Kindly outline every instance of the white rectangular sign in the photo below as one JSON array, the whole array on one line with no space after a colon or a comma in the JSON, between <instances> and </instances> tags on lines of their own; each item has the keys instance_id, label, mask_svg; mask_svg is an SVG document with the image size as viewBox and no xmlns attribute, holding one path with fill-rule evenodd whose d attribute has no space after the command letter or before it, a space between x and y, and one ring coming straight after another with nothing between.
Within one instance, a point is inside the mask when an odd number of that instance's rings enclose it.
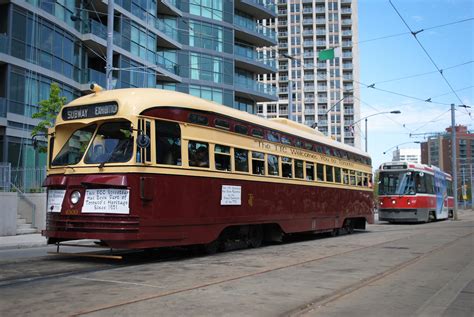
<instances>
[{"instance_id":1,"label":"white rectangular sign","mask_svg":"<svg viewBox=\"0 0 474 317\"><path fill-rule=\"evenodd\" d=\"M241 186L222 185L221 204L222 205L241 205Z\"/></svg>"},{"instance_id":2,"label":"white rectangular sign","mask_svg":"<svg viewBox=\"0 0 474 317\"><path fill-rule=\"evenodd\" d=\"M47 211L50 212L60 212L66 191L67 190L48 190L47 195Z\"/></svg>"},{"instance_id":3,"label":"white rectangular sign","mask_svg":"<svg viewBox=\"0 0 474 317\"><path fill-rule=\"evenodd\" d=\"M82 209L82 213L102 213L125 214L129 214L129 189L87 189L85 194L84 203Z\"/></svg>"}]
</instances>

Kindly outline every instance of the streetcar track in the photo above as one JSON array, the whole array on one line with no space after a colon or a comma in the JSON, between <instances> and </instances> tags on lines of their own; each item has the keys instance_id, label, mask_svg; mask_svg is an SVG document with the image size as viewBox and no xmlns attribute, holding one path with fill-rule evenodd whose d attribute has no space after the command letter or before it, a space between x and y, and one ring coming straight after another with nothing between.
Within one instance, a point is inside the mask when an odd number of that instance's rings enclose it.
<instances>
[{"instance_id":1,"label":"streetcar track","mask_svg":"<svg viewBox=\"0 0 474 317\"><path fill-rule=\"evenodd\" d=\"M133 304L149 300L161 298L186 292L208 287L222 284L255 276L299 266L300 266L334 257L343 255L371 248L378 247L401 240L406 239L407 235L403 237L371 245L348 250L334 254L328 255L307 260L282 266L267 269L255 272L224 279L202 284L165 292L149 295L134 299L111 304L72 314L71 316L79 316L102 311L131 304ZM466 236L463 236L456 239L456 241ZM467 236L474 233L470 233Z\"/></svg>"},{"instance_id":2,"label":"streetcar track","mask_svg":"<svg viewBox=\"0 0 474 317\"><path fill-rule=\"evenodd\" d=\"M413 258L398 264L387 270L374 275L352 284L342 290L333 292L329 294L319 297L311 303L299 307L281 315L283 316L302 316L307 313L314 311L318 307L326 305L337 300L373 283L389 276L404 269L409 266L414 264L436 253L441 251L463 239L473 235L474 235L472 232L459 237L427 252L416 256Z\"/></svg>"}]
</instances>

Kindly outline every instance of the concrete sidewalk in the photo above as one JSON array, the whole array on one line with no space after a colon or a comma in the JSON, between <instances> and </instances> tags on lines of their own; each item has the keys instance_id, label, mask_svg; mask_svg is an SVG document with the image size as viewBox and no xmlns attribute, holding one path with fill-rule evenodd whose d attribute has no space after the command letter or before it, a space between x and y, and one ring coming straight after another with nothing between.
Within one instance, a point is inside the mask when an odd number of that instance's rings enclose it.
<instances>
[{"instance_id":1,"label":"concrete sidewalk","mask_svg":"<svg viewBox=\"0 0 474 317\"><path fill-rule=\"evenodd\" d=\"M46 238L39 233L33 234L28 234L12 236L6 236L0 237L0 250L16 249L27 248L35 247L46 246Z\"/></svg>"}]
</instances>

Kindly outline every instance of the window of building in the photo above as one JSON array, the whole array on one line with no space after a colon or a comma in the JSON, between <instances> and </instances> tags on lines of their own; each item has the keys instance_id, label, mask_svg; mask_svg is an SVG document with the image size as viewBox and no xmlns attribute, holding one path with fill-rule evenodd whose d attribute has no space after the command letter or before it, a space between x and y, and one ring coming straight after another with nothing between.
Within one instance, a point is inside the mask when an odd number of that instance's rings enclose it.
<instances>
[{"instance_id":1,"label":"window of building","mask_svg":"<svg viewBox=\"0 0 474 317\"><path fill-rule=\"evenodd\" d=\"M252 152L252 173L258 175L265 175L265 157L264 153L258 152Z\"/></svg>"},{"instance_id":2,"label":"window of building","mask_svg":"<svg viewBox=\"0 0 474 317\"><path fill-rule=\"evenodd\" d=\"M178 123L159 120L155 120L156 155L156 159L158 164L176 165L181 165L181 140L180 127Z\"/></svg>"},{"instance_id":3,"label":"window of building","mask_svg":"<svg viewBox=\"0 0 474 317\"><path fill-rule=\"evenodd\" d=\"M267 157L267 161L268 175L274 176L278 176L279 175L279 171L278 156L268 154Z\"/></svg>"},{"instance_id":4,"label":"window of building","mask_svg":"<svg viewBox=\"0 0 474 317\"><path fill-rule=\"evenodd\" d=\"M248 173L249 172L248 161L248 152L247 150L235 148L234 153L235 171Z\"/></svg>"},{"instance_id":5,"label":"window of building","mask_svg":"<svg viewBox=\"0 0 474 317\"><path fill-rule=\"evenodd\" d=\"M292 178L292 159L287 157L282 157L282 176L288 178Z\"/></svg>"},{"instance_id":6,"label":"window of building","mask_svg":"<svg viewBox=\"0 0 474 317\"><path fill-rule=\"evenodd\" d=\"M207 168L209 167L209 147L208 143L199 142L195 141L189 141L188 148L189 162L189 166Z\"/></svg>"},{"instance_id":7,"label":"window of building","mask_svg":"<svg viewBox=\"0 0 474 317\"><path fill-rule=\"evenodd\" d=\"M220 145L216 144L214 148L215 148L215 167L217 170L230 171L231 171L231 162L230 147L228 146Z\"/></svg>"}]
</instances>

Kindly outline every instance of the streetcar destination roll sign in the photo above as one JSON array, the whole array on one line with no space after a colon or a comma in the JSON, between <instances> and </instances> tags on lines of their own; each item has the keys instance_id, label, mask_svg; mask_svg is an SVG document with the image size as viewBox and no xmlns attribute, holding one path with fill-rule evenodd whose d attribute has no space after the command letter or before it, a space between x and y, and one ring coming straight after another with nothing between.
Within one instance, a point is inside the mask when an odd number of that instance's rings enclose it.
<instances>
[{"instance_id":1,"label":"streetcar destination roll sign","mask_svg":"<svg viewBox=\"0 0 474 317\"><path fill-rule=\"evenodd\" d=\"M115 103L103 103L97 104L78 106L68 107L62 110L62 116L63 120L72 120L90 118L106 116L115 115L118 110L118 105Z\"/></svg>"}]
</instances>

